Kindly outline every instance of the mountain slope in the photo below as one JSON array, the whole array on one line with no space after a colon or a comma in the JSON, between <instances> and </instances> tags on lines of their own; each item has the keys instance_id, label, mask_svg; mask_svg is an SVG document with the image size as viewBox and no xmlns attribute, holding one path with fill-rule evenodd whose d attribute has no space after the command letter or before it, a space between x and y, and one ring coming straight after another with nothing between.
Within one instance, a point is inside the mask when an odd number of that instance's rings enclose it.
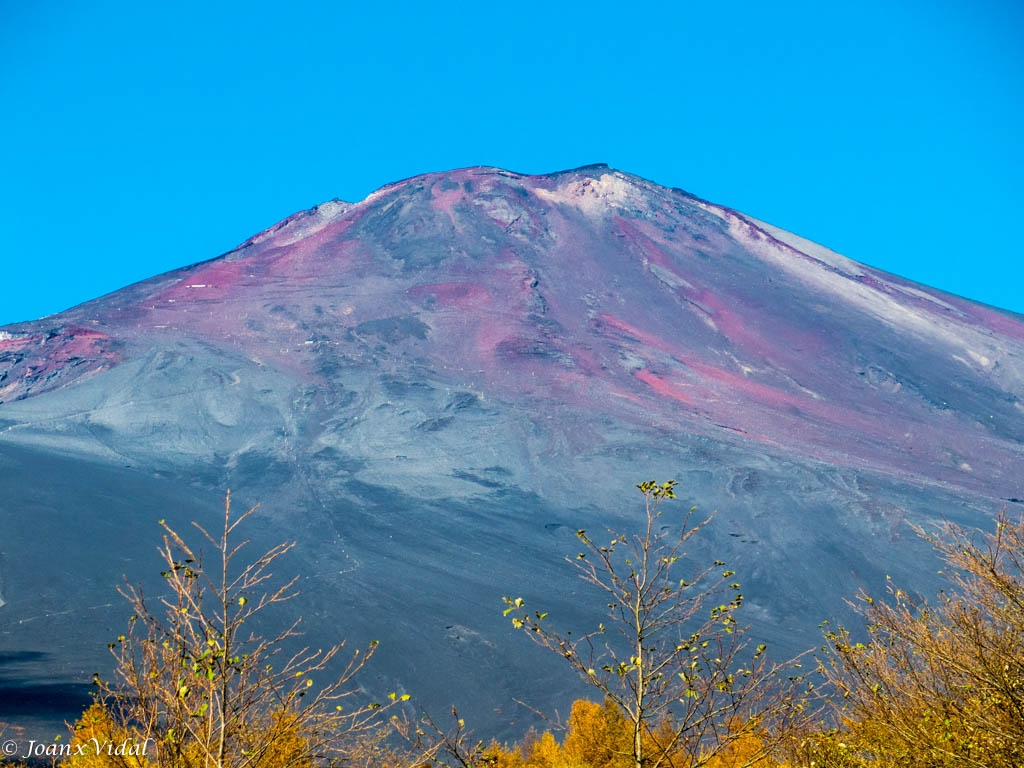
<instances>
[{"instance_id":1,"label":"mountain slope","mask_svg":"<svg viewBox=\"0 0 1024 768\"><path fill-rule=\"evenodd\" d=\"M547 708L575 693L558 668L510 635L500 618L499 597L513 591L552 606L552 616L585 614L571 594L578 586L560 556L574 551L572 530L636 519L634 481L675 476L688 501L720 510L702 553L729 559L745 582L748 618L761 635L792 651L814 644L817 621L842 611L839 598L890 573L927 591L933 586L930 556L903 524L942 516L981 525L1002 505L1024 498L1024 319L879 272L742 214L605 167L593 166L541 177L479 167L418 177L384 187L357 205L334 201L291 217L221 257L150 279L44 320L5 327L0 335L0 523L16 533L0 551L0 653L42 649L54 655L29 671L63 683L89 676L123 611L112 594L121 572L142 579L157 535L151 520L170 490L185 497L173 515L210 520L225 486L264 506L254 542L297 538L304 594L296 605L314 638L379 635L384 649L380 674L443 707L454 701L482 713L484 727L502 727L523 714L513 697ZM45 559L58 546L32 533L63 527L71 511L84 525L64 547L96 572L90 586ZM103 621L67 624L61 601L85 604L101 593ZM60 488L41 499L31 483L54 461L63 467ZM556 676L551 691L533 679L531 670ZM146 512L124 501L144 493ZM28 560L28 540L42 556Z\"/></svg>"}]
</instances>

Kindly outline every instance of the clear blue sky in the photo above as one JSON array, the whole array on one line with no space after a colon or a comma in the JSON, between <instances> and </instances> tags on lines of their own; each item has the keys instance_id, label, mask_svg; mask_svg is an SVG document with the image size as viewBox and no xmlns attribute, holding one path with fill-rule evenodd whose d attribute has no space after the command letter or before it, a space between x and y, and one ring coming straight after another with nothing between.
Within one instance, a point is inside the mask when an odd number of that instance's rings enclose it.
<instances>
[{"instance_id":1,"label":"clear blue sky","mask_svg":"<svg viewBox=\"0 0 1024 768\"><path fill-rule=\"evenodd\" d=\"M425 172L485 163L535 174L600 162L697 194L808 237L858 260L952 292L1024 313L1024 7L1016 0L866 0L857 3L775 2L398 3L140 2L0 1L0 325L55 312L146 277L220 254L287 215L336 196L354 202L385 183Z\"/></svg>"}]
</instances>

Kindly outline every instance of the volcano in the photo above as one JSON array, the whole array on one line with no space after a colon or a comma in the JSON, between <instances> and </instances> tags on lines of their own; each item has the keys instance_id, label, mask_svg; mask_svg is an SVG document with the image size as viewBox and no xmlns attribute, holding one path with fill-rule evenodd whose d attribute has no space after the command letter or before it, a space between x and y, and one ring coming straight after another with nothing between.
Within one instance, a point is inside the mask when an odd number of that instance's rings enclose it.
<instances>
[{"instance_id":1,"label":"volcano","mask_svg":"<svg viewBox=\"0 0 1024 768\"><path fill-rule=\"evenodd\" d=\"M222 256L155 277L53 316L0 328L0 720L39 729L79 713L93 672L111 669L105 645L123 631L129 609L115 588L157 574L158 518L185 530L190 520L213 525L227 487L240 505L261 503L248 531L252 552L283 540L298 542L279 572L299 575L302 594L285 608L282 622L301 614L309 645L380 639L380 651L363 683L368 692L402 689L436 713L455 703L482 734L520 735L533 715L517 701L551 713L582 693L568 670L513 632L501 615L501 595L520 594L562 626L594 624L603 609L563 558L576 552L575 530L634 525L642 513L634 483L651 478L679 480L678 515L692 504L717 515L690 555L727 560L743 584L750 630L783 657L817 644L820 620L850 617L843 601L861 586L881 591L887 577L930 596L937 587L935 559L907 525L943 519L984 528L1001 507L1024 504L1024 317L941 292L861 264L742 213L600 165L538 177L480 167L421 176L383 187L358 204L330 201L286 219Z\"/></svg>"}]
</instances>

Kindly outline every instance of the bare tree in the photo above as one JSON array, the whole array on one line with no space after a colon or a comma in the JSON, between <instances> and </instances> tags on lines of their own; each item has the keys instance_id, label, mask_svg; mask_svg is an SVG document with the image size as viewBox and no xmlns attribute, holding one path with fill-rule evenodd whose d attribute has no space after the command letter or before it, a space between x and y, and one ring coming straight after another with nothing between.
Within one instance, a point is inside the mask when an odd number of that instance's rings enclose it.
<instances>
[{"instance_id":1,"label":"bare tree","mask_svg":"<svg viewBox=\"0 0 1024 768\"><path fill-rule=\"evenodd\" d=\"M303 648L289 655L283 649L298 636L298 621L269 639L252 633L251 622L259 614L296 596L295 579L274 588L270 569L295 543L278 544L250 562L239 564L247 542L236 543L237 529L257 508L232 518L230 490L224 502L223 526L213 534L196 523L192 523L214 551L209 561L164 521L161 554L168 594L154 607L139 586L128 584L120 590L134 608L127 633L110 645L117 661L113 682L98 680L101 700L114 726L154 742L147 764L160 768L306 768L331 759L357 763L372 743L380 743L390 720L382 713L410 697L391 693L383 703L369 702L354 680L373 655L378 643L348 653L344 642L322 649ZM430 754L428 747L402 757L421 762Z\"/></svg>"},{"instance_id":2,"label":"bare tree","mask_svg":"<svg viewBox=\"0 0 1024 768\"><path fill-rule=\"evenodd\" d=\"M645 503L645 528L636 535L612 532L607 545L596 542L584 529L576 533L585 548L572 560L582 579L596 589L607 608L608 622L580 635L554 628L544 611L529 612L522 597L505 598L506 614L538 644L562 656L581 676L621 709L632 726L631 758L636 768L652 768L682 762L691 768L704 765L742 738L781 733L780 727L802 710L792 682L784 679L787 666L770 663L761 644L744 660L748 643L734 615L744 601L733 572L721 561L695 567L687 563L686 546L711 520L694 521L692 507L679 524L663 525L661 504L675 497L675 480L659 484L652 480L638 485ZM764 761L773 741L771 737L756 740L760 747L737 764L737 768Z\"/></svg>"}]
</instances>

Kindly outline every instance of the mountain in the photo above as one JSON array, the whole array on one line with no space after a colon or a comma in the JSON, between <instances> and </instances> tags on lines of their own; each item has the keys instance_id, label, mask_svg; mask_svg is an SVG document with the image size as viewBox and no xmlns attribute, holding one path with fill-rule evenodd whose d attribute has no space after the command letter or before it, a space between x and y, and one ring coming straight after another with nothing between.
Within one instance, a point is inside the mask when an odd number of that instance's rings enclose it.
<instances>
[{"instance_id":1,"label":"mountain","mask_svg":"<svg viewBox=\"0 0 1024 768\"><path fill-rule=\"evenodd\" d=\"M115 587L155 576L161 517L184 529L191 520L214 525L226 487L240 504L262 504L249 529L252 551L287 539L299 542L279 574L299 574L302 594L281 616L303 615L308 643L382 641L366 690L406 690L438 713L457 703L483 733L519 734L533 716L516 699L542 710L562 709L581 691L566 669L513 632L501 615L501 595L522 595L563 626L580 625L601 610L562 556L576 553L575 530L634 524L641 512L633 483L650 478L679 480L678 516L693 504L718 513L691 555L727 560L745 586L744 616L782 657L816 644L821 619L850 617L843 601L861 586L881 592L887 576L929 595L937 588L935 558L906 524L945 519L983 527L1002 506L1024 500L1024 318L928 288L866 266L731 209L599 165L537 177L484 167L425 175L386 186L359 203L329 202L290 217L220 257L158 276L48 318L0 330L0 720L42 726L75 715L91 673L111 668L105 644L122 631L129 611Z\"/></svg>"}]
</instances>

